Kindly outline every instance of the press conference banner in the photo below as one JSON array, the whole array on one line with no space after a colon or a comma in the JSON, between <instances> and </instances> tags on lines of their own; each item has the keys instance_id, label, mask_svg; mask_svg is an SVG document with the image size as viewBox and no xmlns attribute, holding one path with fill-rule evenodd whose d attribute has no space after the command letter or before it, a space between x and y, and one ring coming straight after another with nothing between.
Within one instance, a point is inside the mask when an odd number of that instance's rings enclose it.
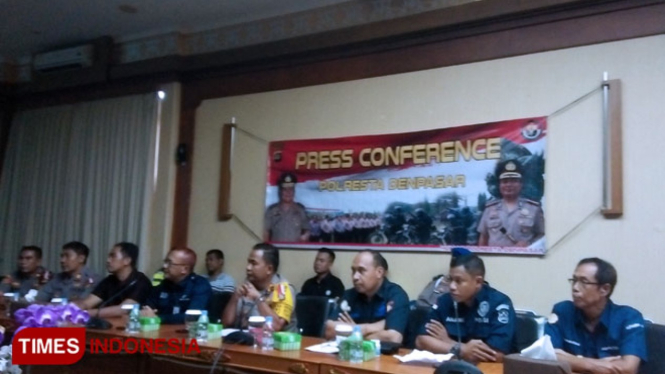
<instances>
[{"instance_id":1,"label":"press conference banner","mask_svg":"<svg viewBox=\"0 0 665 374\"><path fill-rule=\"evenodd\" d=\"M415 132L338 138L280 141L271 142L269 148L264 223L264 239L280 247L293 248L377 249L384 251L449 251L451 247L464 246L480 253L545 254L544 224L545 196L544 186L547 125L546 117L536 117Z\"/></svg>"}]
</instances>

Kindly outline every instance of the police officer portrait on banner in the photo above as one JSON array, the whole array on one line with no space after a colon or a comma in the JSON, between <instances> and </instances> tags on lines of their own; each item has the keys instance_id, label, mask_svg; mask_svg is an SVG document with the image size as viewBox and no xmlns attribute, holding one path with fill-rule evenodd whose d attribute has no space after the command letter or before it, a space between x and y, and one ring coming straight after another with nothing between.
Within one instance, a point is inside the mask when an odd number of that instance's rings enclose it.
<instances>
[{"instance_id":1,"label":"police officer portrait on banner","mask_svg":"<svg viewBox=\"0 0 665 374\"><path fill-rule=\"evenodd\" d=\"M544 216L543 211L539 202L522 197L524 170L522 164L517 159L512 159L498 162L495 171L500 198L494 199L486 203L482 216L478 225L479 239L478 246L507 247L529 247L545 236Z\"/></svg>"},{"instance_id":2,"label":"police officer portrait on banner","mask_svg":"<svg viewBox=\"0 0 665 374\"><path fill-rule=\"evenodd\" d=\"M282 173L277 182L279 201L269 206L265 212L264 221L264 230L263 237L265 242L305 242L309 241L310 231L310 223L303 205L295 201L295 188L297 183L297 179L295 175L291 173Z\"/></svg>"}]
</instances>

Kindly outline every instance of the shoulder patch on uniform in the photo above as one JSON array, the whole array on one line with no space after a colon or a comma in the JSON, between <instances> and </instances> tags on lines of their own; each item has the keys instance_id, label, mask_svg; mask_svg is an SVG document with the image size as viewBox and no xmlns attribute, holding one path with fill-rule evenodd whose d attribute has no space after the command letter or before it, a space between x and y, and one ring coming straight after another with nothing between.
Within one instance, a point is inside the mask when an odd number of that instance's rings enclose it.
<instances>
[{"instance_id":1,"label":"shoulder patch on uniform","mask_svg":"<svg viewBox=\"0 0 665 374\"><path fill-rule=\"evenodd\" d=\"M557 314L553 313L548 316L547 321L550 324L554 324L558 322L558 318Z\"/></svg>"},{"instance_id":2,"label":"shoulder patch on uniform","mask_svg":"<svg viewBox=\"0 0 665 374\"><path fill-rule=\"evenodd\" d=\"M491 201L486 202L485 207L492 206L497 204L500 203L501 200L497 199L492 199L494 200L489 200Z\"/></svg>"},{"instance_id":3,"label":"shoulder patch on uniform","mask_svg":"<svg viewBox=\"0 0 665 374\"><path fill-rule=\"evenodd\" d=\"M625 330L631 330L635 328L643 328L644 326L642 324L638 323L634 323L625 327Z\"/></svg>"},{"instance_id":4,"label":"shoulder patch on uniform","mask_svg":"<svg viewBox=\"0 0 665 374\"><path fill-rule=\"evenodd\" d=\"M528 199L524 199L524 201L532 205L538 206L542 205L538 202L533 200Z\"/></svg>"},{"instance_id":5,"label":"shoulder patch on uniform","mask_svg":"<svg viewBox=\"0 0 665 374\"><path fill-rule=\"evenodd\" d=\"M501 304L497 306L496 309L498 311L505 309L510 309L509 305L507 304Z\"/></svg>"}]
</instances>

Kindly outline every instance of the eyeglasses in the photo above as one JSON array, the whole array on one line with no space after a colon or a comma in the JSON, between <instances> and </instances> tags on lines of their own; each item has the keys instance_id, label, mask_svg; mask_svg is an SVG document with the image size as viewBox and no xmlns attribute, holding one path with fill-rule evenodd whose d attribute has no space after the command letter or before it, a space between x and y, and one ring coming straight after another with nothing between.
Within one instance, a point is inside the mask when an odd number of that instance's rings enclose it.
<instances>
[{"instance_id":1,"label":"eyeglasses","mask_svg":"<svg viewBox=\"0 0 665 374\"><path fill-rule=\"evenodd\" d=\"M600 283L596 282L591 282L585 279L581 279L574 277L569 279L568 278L568 282L573 286L577 283L581 284L584 287L586 287L590 285L600 285Z\"/></svg>"},{"instance_id":2,"label":"eyeglasses","mask_svg":"<svg viewBox=\"0 0 665 374\"><path fill-rule=\"evenodd\" d=\"M165 259L164 261L164 265L165 267L176 266L183 266L187 264L182 264L174 263L169 259Z\"/></svg>"}]
</instances>

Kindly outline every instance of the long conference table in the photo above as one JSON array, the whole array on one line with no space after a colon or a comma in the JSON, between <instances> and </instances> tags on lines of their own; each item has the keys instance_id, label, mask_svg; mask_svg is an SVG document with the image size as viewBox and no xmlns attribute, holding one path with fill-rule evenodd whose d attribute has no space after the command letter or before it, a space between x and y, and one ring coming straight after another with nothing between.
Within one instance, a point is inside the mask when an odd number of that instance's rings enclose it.
<instances>
[{"instance_id":1,"label":"long conference table","mask_svg":"<svg viewBox=\"0 0 665 374\"><path fill-rule=\"evenodd\" d=\"M199 344L200 353L167 355L144 353L129 354L125 353L115 354L91 353L88 349L80 362L70 366L33 366L26 368L28 373L38 374L79 373L94 373L187 374L210 373L213 362L218 355L219 360L214 373L280 373L303 374L374 374L378 373L401 374L433 374L434 368L430 365L425 366L402 364L395 357L383 355L372 360L358 364L340 361L335 354L314 353L303 348L323 342L323 339L304 337L299 351L265 351L250 346L226 344L220 344L221 339L215 339ZM129 334L123 331L121 319L111 320L115 326L109 330L87 330L86 340L117 338L124 340L128 339L187 338L187 334L183 332L184 325L162 325L158 331ZM477 367L485 374L503 374L503 365L499 363L482 363ZM401 349L399 355L407 354L409 350Z\"/></svg>"}]
</instances>

